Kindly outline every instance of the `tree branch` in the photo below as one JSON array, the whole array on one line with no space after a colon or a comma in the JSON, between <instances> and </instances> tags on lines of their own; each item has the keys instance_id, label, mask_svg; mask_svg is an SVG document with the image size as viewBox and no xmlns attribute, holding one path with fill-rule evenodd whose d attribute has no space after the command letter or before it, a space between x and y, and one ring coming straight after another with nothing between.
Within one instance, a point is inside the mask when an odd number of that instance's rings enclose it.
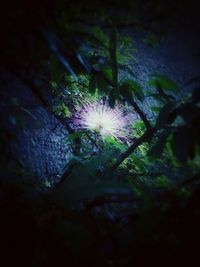
<instances>
[{"instance_id":1,"label":"tree branch","mask_svg":"<svg viewBox=\"0 0 200 267\"><path fill-rule=\"evenodd\" d=\"M151 128L151 129L146 131L142 136L135 140L135 141L125 152L121 153L121 154L116 162L112 167L111 169L114 170L118 168L124 160L132 154L137 148L139 146L144 142L149 141L153 136L156 130L154 129L156 128Z\"/></svg>"},{"instance_id":2,"label":"tree branch","mask_svg":"<svg viewBox=\"0 0 200 267\"><path fill-rule=\"evenodd\" d=\"M142 121L143 121L145 125L147 130L151 131L152 129L152 127L147 118L145 114L140 108L136 102L132 99L130 102L134 109L140 117Z\"/></svg>"},{"instance_id":3,"label":"tree branch","mask_svg":"<svg viewBox=\"0 0 200 267\"><path fill-rule=\"evenodd\" d=\"M119 97L119 93L118 76L118 70L117 53L117 32L115 28L113 27L110 32L110 45L109 49L110 53L110 57L112 70L112 78L114 93L114 99L118 99Z\"/></svg>"}]
</instances>

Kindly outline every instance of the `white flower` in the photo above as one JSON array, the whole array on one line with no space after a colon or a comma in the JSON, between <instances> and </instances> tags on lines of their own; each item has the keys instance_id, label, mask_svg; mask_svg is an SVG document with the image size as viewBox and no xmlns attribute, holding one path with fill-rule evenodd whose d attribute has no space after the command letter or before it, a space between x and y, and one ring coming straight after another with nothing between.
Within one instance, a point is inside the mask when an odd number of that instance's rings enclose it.
<instances>
[{"instance_id":1,"label":"white flower","mask_svg":"<svg viewBox=\"0 0 200 267\"><path fill-rule=\"evenodd\" d=\"M90 102L92 103L86 104L86 106L81 110L80 115L80 123L82 128L85 129L93 130L98 131L101 135L103 137L108 136L112 136L119 140L120 137L124 137L124 132L126 124L127 123L123 112L121 107L118 105L113 108L109 107L108 103Z\"/></svg>"}]
</instances>

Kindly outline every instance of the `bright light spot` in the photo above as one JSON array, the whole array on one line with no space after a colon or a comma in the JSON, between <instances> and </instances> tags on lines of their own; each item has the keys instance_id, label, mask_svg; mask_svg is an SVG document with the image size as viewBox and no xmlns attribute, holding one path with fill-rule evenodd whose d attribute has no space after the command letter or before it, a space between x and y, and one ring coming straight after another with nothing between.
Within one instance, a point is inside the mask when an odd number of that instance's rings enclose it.
<instances>
[{"instance_id":1,"label":"bright light spot","mask_svg":"<svg viewBox=\"0 0 200 267\"><path fill-rule=\"evenodd\" d=\"M113 108L109 107L108 103L100 103L94 102L88 104L84 107L80 113L80 123L82 127L82 128L96 131L100 133L102 137L108 136L112 136L116 138L116 139L120 139L120 137L125 137L124 132L126 124L126 120L123 112L121 107L120 106L116 106Z\"/></svg>"}]
</instances>

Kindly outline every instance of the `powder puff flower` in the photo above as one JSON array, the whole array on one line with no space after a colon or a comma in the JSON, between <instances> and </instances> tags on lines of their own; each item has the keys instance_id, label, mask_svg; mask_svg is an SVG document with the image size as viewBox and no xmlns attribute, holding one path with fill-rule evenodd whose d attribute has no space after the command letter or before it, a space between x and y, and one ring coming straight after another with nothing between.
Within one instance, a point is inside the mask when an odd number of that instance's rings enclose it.
<instances>
[{"instance_id":1,"label":"powder puff flower","mask_svg":"<svg viewBox=\"0 0 200 267\"><path fill-rule=\"evenodd\" d=\"M98 132L102 137L111 136L112 136L117 139L120 139L125 137L125 127L127 124L126 118L122 109L123 108L118 105L117 105L113 108L110 107L106 101L106 103L96 102L91 102L87 104L86 104L82 110L80 112L80 118L79 122L82 129L93 130Z\"/></svg>"}]
</instances>

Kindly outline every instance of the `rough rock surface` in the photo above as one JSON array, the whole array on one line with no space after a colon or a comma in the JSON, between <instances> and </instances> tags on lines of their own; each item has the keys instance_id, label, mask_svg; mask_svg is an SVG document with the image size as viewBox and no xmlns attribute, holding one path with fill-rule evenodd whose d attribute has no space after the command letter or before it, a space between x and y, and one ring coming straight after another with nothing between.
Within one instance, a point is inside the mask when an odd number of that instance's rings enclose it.
<instances>
[{"instance_id":1,"label":"rough rock surface","mask_svg":"<svg viewBox=\"0 0 200 267\"><path fill-rule=\"evenodd\" d=\"M1 116L1 126L0 128L2 132L6 130L11 130L15 132L16 138L12 144L12 152L16 158L18 158L20 162L30 173L42 178L47 178L54 177L62 171L67 160L67 156L69 153L65 140L68 133L63 125L57 120L55 116L47 111L33 94L30 89L21 81L1 68L1 76L3 76L4 82L0 85L3 87L4 97L4 103L7 103L7 107L1 105L0 109L4 116ZM14 121L14 117L19 113L22 123ZM11 99L7 99L11 96Z\"/></svg>"}]
</instances>

